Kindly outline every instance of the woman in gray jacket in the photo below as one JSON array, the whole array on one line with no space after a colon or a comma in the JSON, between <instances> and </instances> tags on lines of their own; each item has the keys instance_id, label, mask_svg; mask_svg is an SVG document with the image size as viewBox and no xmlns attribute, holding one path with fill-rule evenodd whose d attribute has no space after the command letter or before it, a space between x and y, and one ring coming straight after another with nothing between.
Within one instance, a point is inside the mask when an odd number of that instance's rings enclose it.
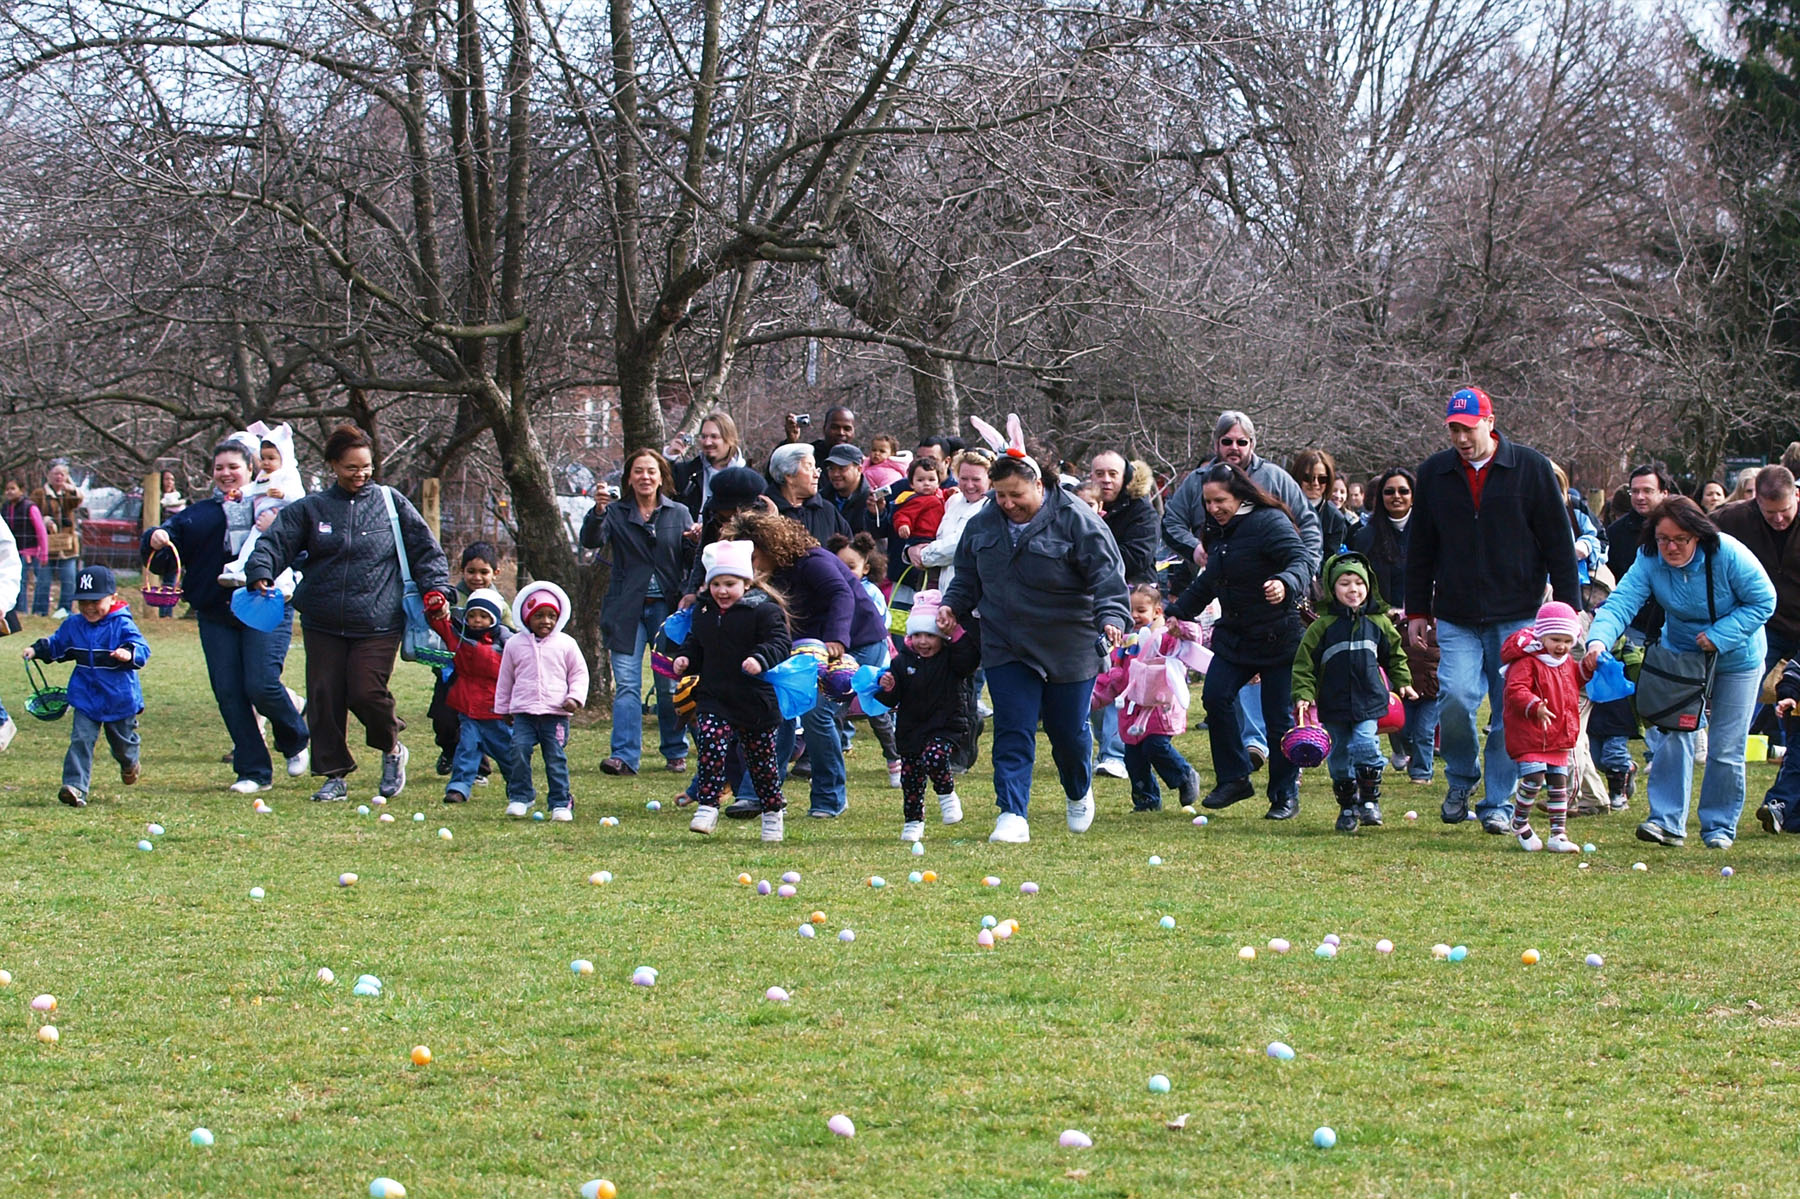
<instances>
[{"instance_id":1,"label":"woman in gray jacket","mask_svg":"<svg viewBox=\"0 0 1800 1199\"><path fill-rule=\"evenodd\" d=\"M1112 535L1091 508L1054 487L1046 488L1032 459L1011 453L1000 456L990 471L994 501L970 518L955 553L955 576L939 611L939 626L947 633L972 615L980 615L983 665L995 709L992 754L998 819L990 841L1028 842L1028 808L1038 726L1041 719L1067 800L1067 826L1077 834L1090 827L1094 814L1089 707L1094 683L1109 643L1116 643L1131 623L1123 563Z\"/></svg>"},{"instance_id":2,"label":"woman in gray jacket","mask_svg":"<svg viewBox=\"0 0 1800 1199\"><path fill-rule=\"evenodd\" d=\"M325 440L324 456L336 479L334 486L288 505L259 540L245 569L249 589L268 591L274 578L305 554L305 574L292 600L300 615L306 660L307 704L305 714L312 745L311 770L326 780L312 798L317 802L347 799L346 776L357 768L346 740L348 714L354 712L365 728L367 746L381 751L383 762L379 793L391 799L405 787L408 752L397 736L402 727L388 683L405 627L399 553L405 553L412 577L423 594L435 591L454 601L444 553L421 516L405 497L378 484L372 486L372 441L361 429L343 424ZM403 544L397 547L384 493L391 494Z\"/></svg>"}]
</instances>

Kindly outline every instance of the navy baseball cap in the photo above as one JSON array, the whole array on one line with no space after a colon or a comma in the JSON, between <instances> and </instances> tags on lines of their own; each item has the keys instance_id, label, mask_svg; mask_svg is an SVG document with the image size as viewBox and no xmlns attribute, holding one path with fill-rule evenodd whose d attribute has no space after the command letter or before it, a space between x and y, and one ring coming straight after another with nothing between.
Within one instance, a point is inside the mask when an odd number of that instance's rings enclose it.
<instances>
[{"instance_id":1,"label":"navy baseball cap","mask_svg":"<svg viewBox=\"0 0 1800 1199\"><path fill-rule=\"evenodd\" d=\"M73 598L77 600L98 600L112 596L116 591L114 577L110 569L103 565L88 565L82 567L77 575L76 588Z\"/></svg>"},{"instance_id":2,"label":"navy baseball cap","mask_svg":"<svg viewBox=\"0 0 1800 1199\"><path fill-rule=\"evenodd\" d=\"M1446 422L1472 426L1482 420L1493 418L1492 402L1487 393L1479 388L1463 388L1454 393L1447 406Z\"/></svg>"}]
</instances>

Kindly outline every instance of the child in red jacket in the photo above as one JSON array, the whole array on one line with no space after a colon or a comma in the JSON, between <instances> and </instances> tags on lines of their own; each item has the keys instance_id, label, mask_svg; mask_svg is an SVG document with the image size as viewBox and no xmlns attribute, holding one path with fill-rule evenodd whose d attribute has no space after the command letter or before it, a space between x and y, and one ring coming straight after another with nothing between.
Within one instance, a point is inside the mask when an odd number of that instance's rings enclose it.
<instances>
[{"instance_id":1,"label":"child in red jacket","mask_svg":"<svg viewBox=\"0 0 1800 1199\"><path fill-rule=\"evenodd\" d=\"M460 624L453 619L444 596L435 592L424 599L429 625L454 652L454 671L445 700L458 717L459 735L443 800L447 805L466 802L484 756L496 763L510 788L516 769L509 719L495 712L496 685L508 632L503 623L505 603L500 593L490 588L478 588L469 594Z\"/></svg>"},{"instance_id":2,"label":"child in red jacket","mask_svg":"<svg viewBox=\"0 0 1800 1199\"><path fill-rule=\"evenodd\" d=\"M1518 765L1520 794L1514 808L1512 831L1527 853L1545 849L1558 853L1576 852L1578 847L1566 837L1571 757L1580 734L1579 700L1581 687L1591 674L1572 652L1582 633L1579 615L1567 604L1552 601L1539 608L1533 627L1520 630L1501 647L1504 674L1503 717L1507 751ZM1540 791L1545 793L1550 822L1550 838L1542 840L1532 829L1528 819Z\"/></svg>"}]
</instances>

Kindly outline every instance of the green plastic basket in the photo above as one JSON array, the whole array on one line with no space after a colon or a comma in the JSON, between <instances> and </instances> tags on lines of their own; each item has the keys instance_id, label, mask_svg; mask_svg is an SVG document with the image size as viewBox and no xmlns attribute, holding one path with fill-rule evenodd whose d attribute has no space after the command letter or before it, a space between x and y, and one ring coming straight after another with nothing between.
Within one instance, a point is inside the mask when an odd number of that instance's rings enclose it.
<instances>
[{"instance_id":1,"label":"green plastic basket","mask_svg":"<svg viewBox=\"0 0 1800 1199\"><path fill-rule=\"evenodd\" d=\"M69 697L66 688L50 685L40 665L33 659L27 659L25 663L29 692L26 702L26 710L31 716L44 721L57 721L68 711Z\"/></svg>"}]
</instances>

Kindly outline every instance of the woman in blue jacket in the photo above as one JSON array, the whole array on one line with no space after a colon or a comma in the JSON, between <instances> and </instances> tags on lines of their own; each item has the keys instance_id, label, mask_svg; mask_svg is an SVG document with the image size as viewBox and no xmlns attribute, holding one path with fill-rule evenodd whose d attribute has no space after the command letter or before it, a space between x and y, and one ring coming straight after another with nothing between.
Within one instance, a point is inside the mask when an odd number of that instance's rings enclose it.
<instances>
[{"instance_id":1,"label":"woman in blue jacket","mask_svg":"<svg viewBox=\"0 0 1800 1199\"><path fill-rule=\"evenodd\" d=\"M1656 599L1666 612L1662 643L1677 652L1699 650L1717 655L1708 722L1708 746L1698 805L1702 842L1711 849L1731 848L1745 796L1745 739L1760 687L1766 643L1764 626L1775 610L1775 589L1759 562L1740 542L1722 533L1691 499L1674 495L1648 513L1637 558L1597 614L1587 638L1587 661L1592 668L1601 652L1616 641L1645 602ZM1637 828L1638 839L1668 846L1682 845L1691 791L1697 731L1669 732L1652 758L1647 789L1650 817Z\"/></svg>"}]
</instances>

